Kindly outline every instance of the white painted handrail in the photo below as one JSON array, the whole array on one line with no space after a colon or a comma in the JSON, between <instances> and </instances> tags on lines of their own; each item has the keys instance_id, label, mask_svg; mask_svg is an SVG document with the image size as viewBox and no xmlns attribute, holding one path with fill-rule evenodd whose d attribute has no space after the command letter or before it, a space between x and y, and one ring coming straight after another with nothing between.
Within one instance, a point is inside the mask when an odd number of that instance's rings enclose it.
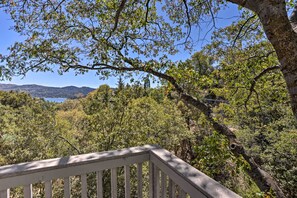
<instances>
[{"instance_id":1,"label":"white painted handrail","mask_svg":"<svg viewBox=\"0 0 297 198\"><path fill-rule=\"evenodd\" d=\"M0 167L0 198L8 198L10 193L9 189L21 186L24 186L24 197L32 197L32 184L43 182L45 183L45 197L52 198L52 179L64 178L64 197L70 197L71 191L70 177L80 175L82 185L82 189L81 193L82 197L87 197L88 190L87 181L87 174L92 173L96 173L97 185L97 198L103 197L103 170L107 169L111 170L111 196L114 198L118 197L117 192L118 175L117 168L124 167L125 189L125 197L129 198L131 193L130 174L130 165L137 164L137 192L138 197L142 197L143 193L142 167L144 162L149 161L149 195L151 198L170 197L186 197L187 194L191 197L226 197L234 198L239 196L180 159L173 155L168 151L159 147L151 145L147 145L140 147L135 147L119 150L95 153L45 160L9 165Z\"/></svg>"},{"instance_id":2,"label":"white painted handrail","mask_svg":"<svg viewBox=\"0 0 297 198\"><path fill-rule=\"evenodd\" d=\"M223 197L230 198L241 197L203 173L199 171L179 158L173 155L168 151L164 149L159 148L155 148L150 151L150 159L153 164L156 167L166 174L175 184L179 186L188 194L192 197L217 197L215 198Z\"/></svg>"}]
</instances>

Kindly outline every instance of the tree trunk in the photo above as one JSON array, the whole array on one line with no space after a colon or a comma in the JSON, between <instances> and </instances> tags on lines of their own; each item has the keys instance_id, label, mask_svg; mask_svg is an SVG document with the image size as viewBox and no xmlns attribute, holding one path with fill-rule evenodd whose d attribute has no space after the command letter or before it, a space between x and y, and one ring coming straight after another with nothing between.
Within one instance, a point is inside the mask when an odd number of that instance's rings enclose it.
<instances>
[{"instance_id":1,"label":"tree trunk","mask_svg":"<svg viewBox=\"0 0 297 198\"><path fill-rule=\"evenodd\" d=\"M291 18L291 24L288 17L284 1L276 5L274 4L269 5L267 1L263 1L263 3L259 5L259 10L256 11L260 19L267 37L273 46L275 50L279 60L281 64L281 70L284 76L284 77L290 97L292 110L295 117L297 120L297 35L293 28L297 25L295 25L296 21L293 20L295 19L296 7Z\"/></svg>"}]
</instances>

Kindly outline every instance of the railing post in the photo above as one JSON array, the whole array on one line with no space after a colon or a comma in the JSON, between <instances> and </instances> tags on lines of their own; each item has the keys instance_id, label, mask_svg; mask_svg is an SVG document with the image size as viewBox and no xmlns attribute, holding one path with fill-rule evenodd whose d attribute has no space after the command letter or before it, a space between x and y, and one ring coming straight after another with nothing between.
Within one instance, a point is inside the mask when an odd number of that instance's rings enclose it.
<instances>
[{"instance_id":1,"label":"railing post","mask_svg":"<svg viewBox=\"0 0 297 198\"><path fill-rule=\"evenodd\" d=\"M175 198L175 190L176 190L174 182L173 183L172 179L169 178L168 188L169 198Z\"/></svg>"},{"instance_id":2,"label":"railing post","mask_svg":"<svg viewBox=\"0 0 297 198\"><path fill-rule=\"evenodd\" d=\"M166 194L167 187L166 189L167 185L167 179L166 181L167 177L163 171L161 171L161 197L164 198L165 198L167 193Z\"/></svg>"},{"instance_id":3,"label":"railing post","mask_svg":"<svg viewBox=\"0 0 297 198\"><path fill-rule=\"evenodd\" d=\"M172 198L176 198L176 185L177 184L173 183L172 190Z\"/></svg>"},{"instance_id":4,"label":"railing post","mask_svg":"<svg viewBox=\"0 0 297 198\"><path fill-rule=\"evenodd\" d=\"M150 198L154 198L154 183L155 185L154 178L154 165L150 160L149 163L149 196Z\"/></svg>"},{"instance_id":5,"label":"railing post","mask_svg":"<svg viewBox=\"0 0 297 198\"><path fill-rule=\"evenodd\" d=\"M81 187L82 185L81 196L83 198L87 198L87 175L86 174L82 174L81 177Z\"/></svg>"},{"instance_id":6,"label":"railing post","mask_svg":"<svg viewBox=\"0 0 297 198\"><path fill-rule=\"evenodd\" d=\"M156 166L154 166L154 198L159 198L160 196L160 169Z\"/></svg>"},{"instance_id":7,"label":"railing post","mask_svg":"<svg viewBox=\"0 0 297 198\"><path fill-rule=\"evenodd\" d=\"M50 179L49 181L45 181L45 197L48 198L52 198L52 183Z\"/></svg>"},{"instance_id":8,"label":"railing post","mask_svg":"<svg viewBox=\"0 0 297 198\"><path fill-rule=\"evenodd\" d=\"M137 190L137 196L141 198L142 197L143 197L142 189L143 189L142 173L142 163L138 163L137 166L137 179L138 183Z\"/></svg>"},{"instance_id":9,"label":"railing post","mask_svg":"<svg viewBox=\"0 0 297 198\"><path fill-rule=\"evenodd\" d=\"M9 198L10 196L10 189L5 190L1 191L0 192L0 198Z\"/></svg>"},{"instance_id":10,"label":"railing post","mask_svg":"<svg viewBox=\"0 0 297 198\"><path fill-rule=\"evenodd\" d=\"M70 182L69 177L65 177L64 180L64 197L66 198L70 198L70 193L71 195L70 191L71 192L70 186Z\"/></svg>"},{"instance_id":11,"label":"railing post","mask_svg":"<svg viewBox=\"0 0 297 198\"><path fill-rule=\"evenodd\" d=\"M117 168L112 168L111 171L111 198L117 198Z\"/></svg>"},{"instance_id":12,"label":"railing post","mask_svg":"<svg viewBox=\"0 0 297 198\"><path fill-rule=\"evenodd\" d=\"M103 198L103 184L102 179L103 175L103 171L98 171L97 174L97 198Z\"/></svg>"},{"instance_id":13,"label":"railing post","mask_svg":"<svg viewBox=\"0 0 297 198\"><path fill-rule=\"evenodd\" d=\"M24 197L27 198L32 198L33 197L32 190L32 184L31 184L24 186Z\"/></svg>"},{"instance_id":14,"label":"railing post","mask_svg":"<svg viewBox=\"0 0 297 198\"><path fill-rule=\"evenodd\" d=\"M129 165L125 165L124 167L125 177L125 198L130 198L130 192L131 194L130 185L130 167Z\"/></svg>"},{"instance_id":15,"label":"railing post","mask_svg":"<svg viewBox=\"0 0 297 198\"><path fill-rule=\"evenodd\" d=\"M180 187L178 187L178 198L186 198L186 194L184 190Z\"/></svg>"}]
</instances>

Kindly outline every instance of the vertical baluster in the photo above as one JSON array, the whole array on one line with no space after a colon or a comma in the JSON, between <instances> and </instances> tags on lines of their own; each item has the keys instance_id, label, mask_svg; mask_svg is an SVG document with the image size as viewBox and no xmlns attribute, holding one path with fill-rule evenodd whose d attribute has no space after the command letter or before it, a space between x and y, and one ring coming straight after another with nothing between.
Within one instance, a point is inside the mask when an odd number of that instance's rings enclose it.
<instances>
[{"instance_id":1,"label":"vertical baluster","mask_svg":"<svg viewBox=\"0 0 297 198\"><path fill-rule=\"evenodd\" d=\"M149 196L150 198L154 198L154 189L155 185L154 178L154 165L150 160L149 163Z\"/></svg>"},{"instance_id":2,"label":"vertical baluster","mask_svg":"<svg viewBox=\"0 0 297 198\"><path fill-rule=\"evenodd\" d=\"M167 178L164 172L161 171L161 196L162 198L166 198L166 184L167 184L166 180Z\"/></svg>"},{"instance_id":3,"label":"vertical baluster","mask_svg":"<svg viewBox=\"0 0 297 198\"><path fill-rule=\"evenodd\" d=\"M27 198L32 198L33 197L32 192L32 184L31 184L24 186L24 197Z\"/></svg>"},{"instance_id":4,"label":"vertical baluster","mask_svg":"<svg viewBox=\"0 0 297 198\"><path fill-rule=\"evenodd\" d=\"M81 180L82 190L81 192L82 198L87 198L87 175L86 174L82 174L81 176Z\"/></svg>"},{"instance_id":5,"label":"vertical baluster","mask_svg":"<svg viewBox=\"0 0 297 198\"><path fill-rule=\"evenodd\" d=\"M0 198L9 198L10 196L10 189L5 189L7 190L0 191Z\"/></svg>"},{"instance_id":6,"label":"vertical baluster","mask_svg":"<svg viewBox=\"0 0 297 198\"><path fill-rule=\"evenodd\" d=\"M173 195L172 191L173 183L171 179L169 177L168 188L168 192L169 198L173 198L173 196L172 193Z\"/></svg>"},{"instance_id":7,"label":"vertical baluster","mask_svg":"<svg viewBox=\"0 0 297 198\"><path fill-rule=\"evenodd\" d=\"M103 198L103 186L102 179L103 171L98 171L97 174L97 197L99 198Z\"/></svg>"},{"instance_id":8,"label":"vertical baluster","mask_svg":"<svg viewBox=\"0 0 297 198\"><path fill-rule=\"evenodd\" d=\"M169 182L169 198L175 198L176 196L176 186L174 182L170 179Z\"/></svg>"},{"instance_id":9,"label":"vertical baluster","mask_svg":"<svg viewBox=\"0 0 297 198\"><path fill-rule=\"evenodd\" d=\"M125 198L130 198L130 192L131 194L130 189L130 167L129 165L125 165L124 167L125 177Z\"/></svg>"},{"instance_id":10,"label":"vertical baluster","mask_svg":"<svg viewBox=\"0 0 297 198\"><path fill-rule=\"evenodd\" d=\"M179 189L178 198L186 198L186 194L184 190L183 189L179 187Z\"/></svg>"},{"instance_id":11,"label":"vertical baluster","mask_svg":"<svg viewBox=\"0 0 297 198\"><path fill-rule=\"evenodd\" d=\"M111 171L111 197L113 198L117 198L117 168L112 168Z\"/></svg>"},{"instance_id":12,"label":"vertical baluster","mask_svg":"<svg viewBox=\"0 0 297 198\"><path fill-rule=\"evenodd\" d=\"M160 171L158 167L156 166L154 166L154 180L155 184L154 189L154 198L159 198L160 196Z\"/></svg>"},{"instance_id":13,"label":"vertical baluster","mask_svg":"<svg viewBox=\"0 0 297 198\"><path fill-rule=\"evenodd\" d=\"M45 181L45 197L48 198L52 198L52 184L51 180L49 181Z\"/></svg>"},{"instance_id":14,"label":"vertical baluster","mask_svg":"<svg viewBox=\"0 0 297 198\"><path fill-rule=\"evenodd\" d=\"M70 182L69 177L65 177L64 180L64 197L66 198L70 198L70 190L71 192L70 187Z\"/></svg>"},{"instance_id":15,"label":"vertical baluster","mask_svg":"<svg viewBox=\"0 0 297 198\"><path fill-rule=\"evenodd\" d=\"M137 166L137 179L138 183L137 190L137 196L140 198L142 198L143 197L142 192L143 187L142 174L142 163L138 163Z\"/></svg>"}]
</instances>

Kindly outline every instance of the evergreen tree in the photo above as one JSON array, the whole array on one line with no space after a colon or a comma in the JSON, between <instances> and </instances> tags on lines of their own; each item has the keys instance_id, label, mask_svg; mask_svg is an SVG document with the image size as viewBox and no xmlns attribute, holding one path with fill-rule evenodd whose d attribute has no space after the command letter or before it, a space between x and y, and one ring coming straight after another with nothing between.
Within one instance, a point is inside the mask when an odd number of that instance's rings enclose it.
<instances>
[{"instance_id":1,"label":"evergreen tree","mask_svg":"<svg viewBox=\"0 0 297 198\"><path fill-rule=\"evenodd\" d=\"M121 75L118 79L117 86L117 92L119 92L123 90L125 86L124 82L122 78L122 77Z\"/></svg>"}]
</instances>

